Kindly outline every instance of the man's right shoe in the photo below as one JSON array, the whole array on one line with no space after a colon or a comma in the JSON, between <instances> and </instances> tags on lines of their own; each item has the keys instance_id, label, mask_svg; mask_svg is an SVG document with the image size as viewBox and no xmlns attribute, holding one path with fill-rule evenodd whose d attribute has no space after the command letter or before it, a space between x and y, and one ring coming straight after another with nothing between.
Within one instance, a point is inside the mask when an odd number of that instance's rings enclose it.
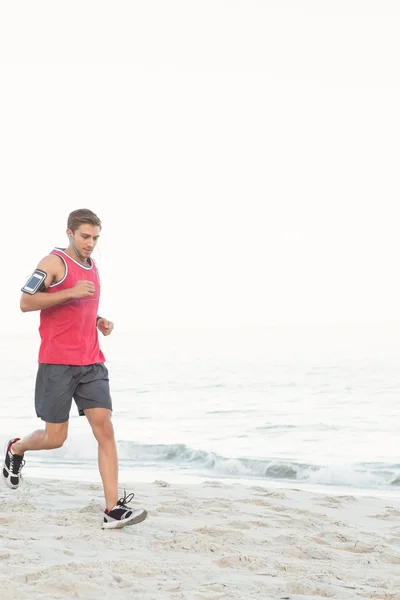
<instances>
[{"instance_id":1,"label":"man's right shoe","mask_svg":"<svg viewBox=\"0 0 400 600\"><path fill-rule=\"evenodd\" d=\"M19 487L21 480L21 471L25 463L24 457L20 455L13 454L11 451L11 446L15 443L20 440L20 438L16 438L9 441L6 445L4 462L2 468L2 475L6 485L12 489L16 489Z\"/></svg>"}]
</instances>

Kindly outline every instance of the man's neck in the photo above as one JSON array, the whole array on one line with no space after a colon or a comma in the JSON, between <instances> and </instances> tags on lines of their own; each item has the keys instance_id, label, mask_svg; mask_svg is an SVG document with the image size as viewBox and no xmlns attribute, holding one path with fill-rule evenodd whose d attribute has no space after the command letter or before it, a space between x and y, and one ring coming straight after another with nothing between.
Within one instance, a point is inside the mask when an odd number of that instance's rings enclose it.
<instances>
[{"instance_id":1,"label":"man's neck","mask_svg":"<svg viewBox=\"0 0 400 600\"><path fill-rule=\"evenodd\" d=\"M81 257L70 245L65 251L66 255L67 254L76 261L85 266L90 266L90 259Z\"/></svg>"}]
</instances>

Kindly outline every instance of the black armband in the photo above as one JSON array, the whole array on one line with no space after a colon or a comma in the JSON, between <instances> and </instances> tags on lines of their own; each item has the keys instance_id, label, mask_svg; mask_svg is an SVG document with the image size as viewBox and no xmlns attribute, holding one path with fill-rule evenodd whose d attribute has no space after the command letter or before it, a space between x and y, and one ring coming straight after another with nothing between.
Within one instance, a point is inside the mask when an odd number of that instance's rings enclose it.
<instances>
[{"instance_id":1,"label":"black armband","mask_svg":"<svg viewBox=\"0 0 400 600\"><path fill-rule=\"evenodd\" d=\"M25 284L21 289L21 291L32 295L39 291L46 291L45 284L45 280L47 276L47 273L37 268L29 278Z\"/></svg>"}]
</instances>

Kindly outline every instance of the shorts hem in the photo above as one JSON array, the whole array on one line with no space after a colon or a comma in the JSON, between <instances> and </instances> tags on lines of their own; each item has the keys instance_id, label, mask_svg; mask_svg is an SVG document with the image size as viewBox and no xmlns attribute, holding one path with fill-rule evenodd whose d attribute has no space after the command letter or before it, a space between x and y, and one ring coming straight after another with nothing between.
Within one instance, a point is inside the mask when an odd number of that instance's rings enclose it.
<instances>
[{"instance_id":1,"label":"shorts hem","mask_svg":"<svg viewBox=\"0 0 400 600\"><path fill-rule=\"evenodd\" d=\"M79 408L78 411L78 416L85 416L84 411L87 409L94 409L99 408L107 410L113 411L112 407L108 406L100 405L96 406L87 406L84 408Z\"/></svg>"},{"instance_id":2,"label":"shorts hem","mask_svg":"<svg viewBox=\"0 0 400 600\"><path fill-rule=\"evenodd\" d=\"M65 423L69 421L69 417L65 420L56 420L52 419L50 420L40 415L37 415L37 418L41 419L43 422L51 424L60 424Z\"/></svg>"}]
</instances>

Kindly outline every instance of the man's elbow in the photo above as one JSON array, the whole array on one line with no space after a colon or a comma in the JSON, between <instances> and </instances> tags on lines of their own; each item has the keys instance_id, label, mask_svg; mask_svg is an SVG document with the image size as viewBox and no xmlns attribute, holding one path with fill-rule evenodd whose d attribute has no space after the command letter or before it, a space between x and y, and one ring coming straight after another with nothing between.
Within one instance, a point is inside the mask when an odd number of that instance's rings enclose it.
<instances>
[{"instance_id":1,"label":"man's elbow","mask_svg":"<svg viewBox=\"0 0 400 600\"><path fill-rule=\"evenodd\" d=\"M28 312L32 309L28 306L28 304L23 296L22 295L20 302L20 309L23 313Z\"/></svg>"}]
</instances>

